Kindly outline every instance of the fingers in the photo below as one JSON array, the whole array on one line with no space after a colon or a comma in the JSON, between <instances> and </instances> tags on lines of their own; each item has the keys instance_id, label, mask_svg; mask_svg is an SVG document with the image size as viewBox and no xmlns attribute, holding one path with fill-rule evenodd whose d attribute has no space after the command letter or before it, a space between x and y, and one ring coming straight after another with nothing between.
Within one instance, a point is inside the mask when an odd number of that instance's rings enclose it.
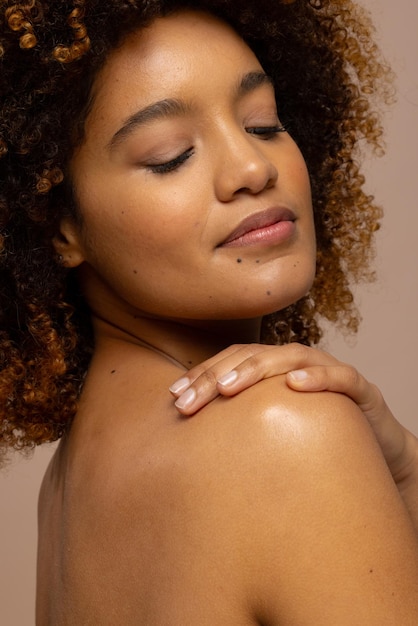
<instances>
[{"instance_id":1,"label":"fingers","mask_svg":"<svg viewBox=\"0 0 418 626\"><path fill-rule=\"evenodd\" d=\"M183 377L173 383L170 387L170 392L177 398L175 404L179 411L186 415L190 415L219 395L218 380L222 378L231 381L235 378L235 366L251 358L254 354L266 351L272 347L258 344L249 344L247 345L234 345L223 351L212 358L193 368Z\"/></svg>"},{"instance_id":2,"label":"fingers","mask_svg":"<svg viewBox=\"0 0 418 626\"><path fill-rule=\"evenodd\" d=\"M284 374L291 370L304 366L312 366L320 363L330 365L337 362L334 358L324 352L295 343L282 346L266 346L264 351L258 351L237 365L234 370L219 378L217 382L218 391L223 395L230 396L242 391L261 380L277 375Z\"/></svg>"},{"instance_id":3,"label":"fingers","mask_svg":"<svg viewBox=\"0 0 418 626\"><path fill-rule=\"evenodd\" d=\"M288 372L286 376L287 384L292 388L299 391L320 391L325 390L338 392L346 395L353 399L363 411L368 411L374 407L380 409L384 401L382 396L378 388L367 381L354 367L341 363L335 363L332 367L321 365L305 368Z\"/></svg>"},{"instance_id":4,"label":"fingers","mask_svg":"<svg viewBox=\"0 0 418 626\"><path fill-rule=\"evenodd\" d=\"M294 343L284 346L277 346L254 344L232 346L210 359L189 371L186 376L177 381L171 386L170 391L177 399L175 403L179 411L186 415L191 415L218 395L233 396L261 380L275 375L282 374L296 368L318 364L335 364L339 362L326 353Z\"/></svg>"},{"instance_id":5,"label":"fingers","mask_svg":"<svg viewBox=\"0 0 418 626\"><path fill-rule=\"evenodd\" d=\"M250 344L236 344L232 345L196 366L192 368L188 371L186 376L190 384L210 370L216 375L220 375L229 371L236 365L252 355L275 347L256 343ZM175 382L170 389L175 386Z\"/></svg>"}]
</instances>

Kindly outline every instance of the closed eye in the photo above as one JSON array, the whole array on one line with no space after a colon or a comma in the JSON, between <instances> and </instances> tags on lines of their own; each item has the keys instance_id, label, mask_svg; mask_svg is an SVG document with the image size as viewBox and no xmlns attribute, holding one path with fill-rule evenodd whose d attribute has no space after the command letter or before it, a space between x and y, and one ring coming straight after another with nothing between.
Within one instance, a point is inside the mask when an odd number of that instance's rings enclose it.
<instances>
[{"instance_id":1,"label":"closed eye","mask_svg":"<svg viewBox=\"0 0 418 626\"><path fill-rule=\"evenodd\" d=\"M149 164L146 166L152 173L159 174L164 174L172 172L179 168L184 163L194 154L194 148L191 147L173 159L162 163L153 164ZM274 126L265 126L249 127L245 129L247 133L258 136L264 140L269 140L276 136L277 134L286 132L286 128L281 125L276 125Z\"/></svg>"},{"instance_id":2,"label":"closed eye","mask_svg":"<svg viewBox=\"0 0 418 626\"><path fill-rule=\"evenodd\" d=\"M149 164L146 166L152 173L159 174L164 174L169 173L174 171L178 168L194 154L194 148L190 148L173 159L162 163L153 164Z\"/></svg>"},{"instance_id":3,"label":"closed eye","mask_svg":"<svg viewBox=\"0 0 418 626\"><path fill-rule=\"evenodd\" d=\"M246 128L246 132L250 134L256 135L261 137L261 138L266 140L271 139L279 133L287 132L285 127L281 125L277 125L275 126L262 126L252 127Z\"/></svg>"}]
</instances>

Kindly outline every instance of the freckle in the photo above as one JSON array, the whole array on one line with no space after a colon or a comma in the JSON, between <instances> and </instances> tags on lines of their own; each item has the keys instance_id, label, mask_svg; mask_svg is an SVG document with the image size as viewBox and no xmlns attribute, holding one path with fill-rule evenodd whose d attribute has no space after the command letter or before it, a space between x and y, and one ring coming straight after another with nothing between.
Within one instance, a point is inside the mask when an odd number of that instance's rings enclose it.
<instances>
[{"instance_id":1,"label":"freckle","mask_svg":"<svg viewBox=\"0 0 418 626\"><path fill-rule=\"evenodd\" d=\"M138 273L137 270L133 270L133 273L136 274Z\"/></svg>"},{"instance_id":2,"label":"freckle","mask_svg":"<svg viewBox=\"0 0 418 626\"><path fill-rule=\"evenodd\" d=\"M111 374L113 374L117 371L115 370L113 370L112 369Z\"/></svg>"},{"instance_id":3,"label":"freckle","mask_svg":"<svg viewBox=\"0 0 418 626\"><path fill-rule=\"evenodd\" d=\"M268 291L265 293L269 296L272 294L270 293L272 292Z\"/></svg>"},{"instance_id":4,"label":"freckle","mask_svg":"<svg viewBox=\"0 0 418 626\"><path fill-rule=\"evenodd\" d=\"M373 573L373 569L370 569L369 572L370 574Z\"/></svg>"},{"instance_id":5,"label":"freckle","mask_svg":"<svg viewBox=\"0 0 418 626\"><path fill-rule=\"evenodd\" d=\"M237 263L242 263L242 259L241 258L237 258Z\"/></svg>"},{"instance_id":6,"label":"freckle","mask_svg":"<svg viewBox=\"0 0 418 626\"><path fill-rule=\"evenodd\" d=\"M191 366L193 362L190 360L188 361L188 365L190 365Z\"/></svg>"},{"instance_id":7,"label":"freckle","mask_svg":"<svg viewBox=\"0 0 418 626\"><path fill-rule=\"evenodd\" d=\"M257 261L256 259L256 263L259 264L260 262L259 258Z\"/></svg>"}]
</instances>

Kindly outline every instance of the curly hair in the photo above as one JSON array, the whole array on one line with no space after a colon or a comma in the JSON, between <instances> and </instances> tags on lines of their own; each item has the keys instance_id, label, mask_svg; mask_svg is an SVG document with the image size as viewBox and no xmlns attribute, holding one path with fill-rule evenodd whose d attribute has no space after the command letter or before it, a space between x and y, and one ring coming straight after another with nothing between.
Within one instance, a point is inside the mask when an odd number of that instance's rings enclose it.
<instances>
[{"instance_id":1,"label":"curly hair","mask_svg":"<svg viewBox=\"0 0 418 626\"><path fill-rule=\"evenodd\" d=\"M66 171L72 153L82 140L93 80L109 54L129 32L182 7L206 10L230 23L253 50L274 82L280 117L302 150L311 178L318 252L316 280L308 296L291 306L264 319L262 340L269 343L296 341L311 345L320 341L319 315L354 332L359 322L349 284L374 277L369 267L373 254L373 234L378 228L381 210L363 190L364 180L357 162L360 144L369 142L376 151L382 150L382 130L376 110L376 96L386 101L391 94L388 70L372 38L373 30L366 14L352 0L121 0L0 0L0 179L0 446L22 449L59 438L71 424L93 346L89 315L72 273L61 266L51 242L63 215L75 215L74 200Z\"/></svg>"}]
</instances>

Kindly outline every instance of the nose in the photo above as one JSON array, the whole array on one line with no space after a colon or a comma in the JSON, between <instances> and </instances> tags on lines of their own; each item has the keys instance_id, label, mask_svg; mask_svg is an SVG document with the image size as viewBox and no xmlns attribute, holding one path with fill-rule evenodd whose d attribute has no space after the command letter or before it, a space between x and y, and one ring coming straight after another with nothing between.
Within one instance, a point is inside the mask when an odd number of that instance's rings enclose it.
<instances>
[{"instance_id":1,"label":"nose","mask_svg":"<svg viewBox=\"0 0 418 626\"><path fill-rule=\"evenodd\" d=\"M278 178L278 170L269 157L267 149L263 149L262 140L255 138L238 128L236 133L227 135L223 134L222 138L217 145L217 163L215 177L215 188L218 199L226 203L242 193L247 193L255 195L268 188L273 187Z\"/></svg>"}]
</instances>

